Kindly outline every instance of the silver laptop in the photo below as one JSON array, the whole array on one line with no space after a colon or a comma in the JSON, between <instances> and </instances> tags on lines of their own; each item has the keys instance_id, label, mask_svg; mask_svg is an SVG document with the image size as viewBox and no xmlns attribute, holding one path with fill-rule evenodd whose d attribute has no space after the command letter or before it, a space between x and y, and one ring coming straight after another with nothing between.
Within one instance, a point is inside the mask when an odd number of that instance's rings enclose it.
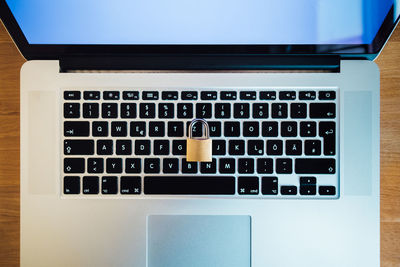
<instances>
[{"instance_id":1,"label":"silver laptop","mask_svg":"<svg viewBox=\"0 0 400 267\"><path fill-rule=\"evenodd\" d=\"M0 1L1 19L24 57L28 60L21 69L21 221L21 266L81 266L198 267L333 266L380 266L379 163L379 69L373 61L394 29L398 16L397 2L387 0L350 1L209 1L7 1ZM187 161L189 125L194 119L204 119L204 127L198 123L192 125L190 135L193 140L211 140L212 161Z\"/></svg>"}]
</instances>

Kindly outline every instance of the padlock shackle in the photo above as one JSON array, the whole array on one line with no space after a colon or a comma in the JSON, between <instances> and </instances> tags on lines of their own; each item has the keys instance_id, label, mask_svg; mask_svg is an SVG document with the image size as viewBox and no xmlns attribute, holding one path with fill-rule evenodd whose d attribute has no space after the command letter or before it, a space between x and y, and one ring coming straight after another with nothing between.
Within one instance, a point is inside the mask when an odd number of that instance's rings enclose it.
<instances>
[{"instance_id":1,"label":"padlock shackle","mask_svg":"<svg viewBox=\"0 0 400 267\"><path fill-rule=\"evenodd\" d=\"M199 118L194 118L189 125L188 132L188 138L192 139L192 130L193 126L196 122L200 122L202 125L202 130L203 128L205 129L204 134L203 136L202 134L202 138L207 139L209 139L210 138L209 133L209 125L206 120Z\"/></svg>"}]
</instances>

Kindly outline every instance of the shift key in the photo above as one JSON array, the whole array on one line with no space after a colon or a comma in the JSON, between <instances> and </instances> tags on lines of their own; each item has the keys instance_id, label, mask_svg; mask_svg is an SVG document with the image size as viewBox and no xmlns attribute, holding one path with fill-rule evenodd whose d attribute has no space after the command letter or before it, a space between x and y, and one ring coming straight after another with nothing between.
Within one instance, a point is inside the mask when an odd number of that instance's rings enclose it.
<instances>
[{"instance_id":1,"label":"shift key","mask_svg":"<svg viewBox=\"0 0 400 267\"><path fill-rule=\"evenodd\" d=\"M64 140L64 154L67 155L93 155L94 153L94 140L78 140L74 139L76 140Z\"/></svg>"},{"instance_id":2,"label":"shift key","mask_svg":"<svg viewBox=\"0 0 400 267\"><path fill-rule=\"evenodd\" d=\"M322 158L324 159L316 158L298 158L296 159L295 160L295 172L298 174L333 174L336 172L335 159L333 158Z\"/></svg>"}]
</instances>

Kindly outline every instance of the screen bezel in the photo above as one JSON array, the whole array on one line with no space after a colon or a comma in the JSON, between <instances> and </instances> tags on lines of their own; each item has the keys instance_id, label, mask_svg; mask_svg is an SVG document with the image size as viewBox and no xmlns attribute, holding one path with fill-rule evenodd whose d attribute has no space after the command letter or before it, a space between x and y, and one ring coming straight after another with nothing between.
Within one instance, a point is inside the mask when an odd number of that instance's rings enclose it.
<instances>
[{"instance_id":1,"label":"screen bezel","mask_svg":"<svg viewBox=\"0 0 400 267\"><path fill-rule=\"evenodd\" d=\"M359 45L347 44L331 44L317 45L313 44L291 45L284 44L280 45L96 45L75 45L29 44L7 4L5 0L0 0L0 18L22 54L27 60L40 59L59 59L69 56L81 56L85 55L96 56L118 55L122 56L150 54L152 55L156 54L167 55L175 54L204 55L216 55L220 54L229 55L315 55L339 55L343 57L362 58L372 58L379 53L388 38L398 22L399 17L395 18L394 7L392 6L377 34L371 44L363 44Z\"/></svg>"}]
</instances>

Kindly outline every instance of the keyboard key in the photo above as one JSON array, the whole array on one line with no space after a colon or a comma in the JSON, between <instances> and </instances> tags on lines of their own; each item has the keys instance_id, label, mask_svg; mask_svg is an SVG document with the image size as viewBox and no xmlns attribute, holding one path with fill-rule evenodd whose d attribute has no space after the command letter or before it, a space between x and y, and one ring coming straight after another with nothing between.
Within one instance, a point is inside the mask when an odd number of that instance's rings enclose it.
<instances>
[{"instance_id":1,"label":"keyboard key","mask_svg":"<svg viewBox=\"0 0 400 267\"><path fill-rule=\"evenodd\" d=\"M113 141L111 140L97 140L97 154L100 155L112 155L113 153Z\"/></svg>"},{"instance_id":2,"label":"keyboard key","mask_svg":"<svg viewBox=\"0 0 400 267\"><path fill-rule=\"evenodd\" d=\"M336 188L333 186L319 186L319 192L317 192L321 195L335 195L336 193Z\"/></svg>"},{"instance_id":3,"label":"keyboard key","mask_svg":"<svg viewBox=\"0 0 400 267\"><path fill-rule=\"evenodd\" d=\"M67 100L80 100L81 98L81 92L79 91L64 91L64 99Z\"/></svg>"},{"instance_id":4,"label":"keyboard key","mask_svg":"<svg viewBox=\"0 0 400 267\"><path fill-rule=\"evenodd\" d=\"M155 104L153 103L140 103L140 118L155 118Z\"/></svg>"},{"instance_id":5,"label":"keyboard key","mask_svg":"<svg viewBox=\"0 0 400 267\"><path fill-rule=\"evenodd\" d=\"M210 137L220 137L222 133L221 132L221 122L217 121L210 121L208 122L209 126L209 131Z\"/></svg>"},{"instance_id":6,"label":"keyboard key","mask_svg":"<svg viewBox=\"0 0 400 267\"><path fill-rule=\"evenodd\" d=\"M306 140L305 143L305 155L321 155L321 141L319 140Z\"/></svg>"},{"instance_id":7,"label":"keyboard key","mask_svg":"<svg viewBox=\"0 0 400 267\"><path fill-rule=\"evenodd\" d=\"M278 123L276 122L262 122L262 136L265 137L277 137L278 135Z\"/></svg>"},{"instance_id":8,"label":"keyboard key","mask_svg":"<svg viewBox=\"0 0 400 267\"><path fill-rule=\"evenodd\" d=\"M215 118L221 119L227 119L231 117L231 104L229 103L216 103L215 106Z\"/></svg>"},{"instance_id":9,"label":"keyboard key","mask_svg":"<svg viewBox=\"0 0 400 267\"><path fill-rule=\"evenodd\" d=\"M220 158L219 161L219 172L225 174L234 174L235 172L235 159L233 158Z\"/></svg>"},{"instance_id":10,"label":"keyboard key","mask_svg":"<svg viewBox=\"0 0 400 267\"><path fill-rule=\"evenodd\" d=\"M139 92L137 91L123 91L123 100L139 100Z\"/></svg>"},{"instance_id":11,"label":"keyboard key","mask_svg":"<svg viewBox=\"0 0 400 267\"><path fill-rule=\"evenodd\" d=\"M169 153L169 140L154 140L153 150L154 155L168 155Z\"/></svg>"},{"instance_id":12,"label":"keyboard key","mask_svg":"<svg viewBox=\"0 0 400 267\"><path fill-rule=\"evenodd\" d=\"M227 137L239 137L240 135L240 122L224 122L224 136Z\"/></svg>"},{"instance_id":13,"label":"keyboard key","mask_svg":"<svg viewBox=\"0 0 400 267\"><path fill-rule=\"evenodd\" d=\"M103 173L104 169L104 163L103 158L88 158L87 161L87 172L90 173Z\"/></svg>"},{"instance_id":14,"label":"keyboard key","mask_svg":"<svg viewBox=\"0 0 400 267\"><path fill-rule=\"evenodd\" d=\"M125 161L125 172L128 173L140 173L141 171L141 159L139 158L126 158Z\"/></svg>"},{"instance_id":15,"label":"keyboard key","mask_svg":"<svg viewBox=\"0 0 400 267\"><path fill-rule=\"evenodd\" d=\"M300 195L316 195L316 178L314 177L300 177Z\"/></svg>"},{"instance_id":16,"label":"keyboard key","mask_svg":"<svg viewBox=\"0 0 400 267\"><path fill-rule=\"evenodd\" d=\"M296 158L295 161L295 172L298 174L333 174L336 172L335 165L335 159L331 158Z\"/></svg>"},{"instance_id":17,"label":"keyboard key","mask_svg":"<svg viewBox=\"0 0 400 267\"><path fill-rule=\"evenodd\" d=\"M83 106L83 118L98 118L99 116L99 104L97 103L84 103Z\"/></svg>"},{"instance_id":18,"label":"keyboard key","mask_svg":"<svg viewBox=\"0 0 400 267\"><path fill-rule=\"evenodd\" d=\"M144 173L159 173L160 171L160 159L158 158L145 158L144 163Z\"/></svg>"},{"instance_id":19,"label":"keyboard key","mask_svg":"<svg viewBox=\"0 0 400 267\"><path fill-rule=\"evenodd\" d=\"M94 153L94 141L92 140L78 140L74 139L76 140L64 140L64 154L67 155L93 155Z\"/></svg>"},{"instance_id":20,"label":"keyboard key","mask_svg":"<svg viewBox=\"0 0 400 267\"><path fill-rule=\"evenodd\" d=\"M291 103L291 107L290 105L291 111L291 118L306 118L307 116L307 104L303 103Z\"/></svg>"},{"instance_id":21,"label":"keyboard key","mask_svg":"<svg viewBox=\"0 0 400 267\"><path fill-rule=\"evenodd\" d=\"M235 177L231 176L168 176L168 179L164 176L144 176L144 194L175 194L182 195L186 194L195 195L231 195L235 194Z\"/></svg>"},{"instance_id":22,"label":"keyboard key","mask_svg":"<svg viewBox=\"0 0 400 267\"><path fill-rule=\"evenodd\" d=\"M102 106L102 118L117 118L118 116L118 105L115 103L103 103Z\"/></svg>"},{"instance_id":23,"label":"keyboard key","mask_svg":"<svg viewBox=\"0 0 400 267\"><path fill-rule=\"evenodd\" d=\"M299 99L302 100L315 100L316 98L316 92L314 91L300 91L299 94Z\"/></svg>"},{"instance_id":24,"label":"keyboard key","mask_svg":"<svg viewBox=\"0 0 400 267\"><path fill-rule=\"evenodd\" d=\"M177 158L164 158L163 161L163 173L178 173L179 171L179 159Z\"/></svg>"},{"instance_id":25,"label":"keyboard key","mask_svg":"<svg viewBox=\"0 0 400 267\"><path fill-rule=\"evenodd\" d=\"M261 191L263 195L277 195L278 193L278 178L276 177L262 177Z\"/></svg>"},{"instance_id":26,"label":"keyboard key","mask_svg":"<svg viewBox=\"0 0 400 267\"><path fill-rule=\"evenodd\" d=\"M243 195L258 195L259 193L259 178L257 177L249 177L241 176L239 177L238 178L238 194Z\"/></svg>"},{"instance_id":27,"label":"keyboard key","mask_svg":"<svg viewBox=\"0 0 400 267\"><path fill-rule=\"evenodd\" d=\"M312 121L309 121L305 122L300 122L300 136L303 137L315 137L316 135L316 122Z\"/></svg>"},{"instance_id":28,"label":"keyboard key","mask_svg":"<svg viewBox=\"0 0 400 267\"><path fill-rule=\"evenodd\" d=\"M198 98L198 93L195 91L183 91L185 92L181 92L181 99L184 100L197 100Z\"/></svg>"},{"instance_id":29,"label":"keyboard key","mask_svg":"<svg viewBox=\"0 0 400 267\"><path fill-rule=\"evenodd\" d=\"M271 158L258 158L257 161L257 173L262 174L272 174L273 172L273 159Z\"/></svg>"},{"instance_id":30,"label":"keyboard key","mask_svg":"<svg viewBox=\"0 0 400 267\"><path fill-rule=\"evenodd\" d=\"M243 100L256 100L256 92L254 91L241 91L240 94L240 99Z\"/></svg>"},{"instance_id":31,"label":"keyboard key","mask_svg":"<svg viewBox=\"0 0 400 267\"><path fill-rule=\"evenodd\" d=\"M212 116L212 104L208 103L197 103L196 106L196 118L211 118Z\"/></svg>"},{"instance_id":32,"label":"keyboard key","mask_svg":"<svg viewBox=\"0 0 400 267\"><path fill-rule=\"evenodd\" d=\"M162 92L162 100L178 100L178 92L176 91L166 91Z\"/></svg>"},{"instance_id":33,"label":"keyboard key","mask_svg":"<svg viewBox=\"0 0 400 267\"><path fill-rule=\"evenodd\" d=\"M267 119L268 117L268 103L254 103L253 106L253 118L260 119Z\"/></svg>"},{"instance_id":34,"label":"keyboard key","mask_svg":"<svg viewBox=\"0 0 400 267\"><path fill-rule=\"evenodd\" d=\"M123 176L121 177L120 186L120 193L123 194L140 194L141 192L141 177L137 176Z\"/></svg>"},{"instance_id":35,"label":"keyboard key","mask_svg":"<svg viewBox=\"0 0 400 267\"><path fill-rule=\"evenodd\" d=\"M247 143L247 151L248 155L255 155L260 156L264 154L264 141L262 140L248 140Z\"/></svg>"},{"instance_id":36,"label":"keyboard key","mask_svg":"<svg viewBox=\"0 0 400 267\"><path fill-rule=\"evenodd\" d=\"M244 122L243 125L243 136L248 137L258 137L259 135L259 124L257 121L253 121L251 122Z\"/></svg>"},{"instance_id":37,"label":"keyboard key","mask_svg":"<svg viewBox=\"0 0 400 267\"><path fill-rule=\"evenodd\" d=\"M149 123L149 136L152 137L164 137L165 135L165 126L164 122L160 121L152 121L150 122Z\"/></svg>"},{"instance_id":38,"label":"keyboard key","mask_svg":"<svg viewBox=\"0 0 400 267\"><path fill-rule=\"evenodd\" d=\"M136 105L136 103L122 103L121 106L121 118L136 118L137 114Z\"/></svg>"},{"instance_id":39,"label":"keyboard key","mask_svg":"<svg viewBox=\"0 0 400 267\"><path fill-rule=\"evenodd\" d=\"M142 92L142 99L145 100L158 100L159 98L159 92L157 91L146 91Z\"/></svg>"},{"instance_id":40,"label":"keyboard key","mask_svg":"<svg viewBox=\"0 0 400 267\"><path fill-rule=\"evenodd\" d=\"M212 162L201 162L200 165L200 170L202 174L215 174L216 172L216 159L214 158L213 157Z\"/></svg>"},{"instance_id":41,"label":"keyboard key","mask_svg":"<svg viewBox=\"0 0 400 267\"><path fill-rule=\"evenodd\" d=\"M99 192L99 177L97 176L84 176L83 179L83 194L98 194Z\"/></svg>"},{"instance_id":42,"label":"keyboard key","mask_svg":"<svg viewBox=\"0 0 400 267\"><path fill-rule=\"evenodd\" d=\"M272 91L261 91L259 96L260 100L275 100L276 98L276 92Z\"/></svg>"},{"instance_id":43,"label":"keyboard key","mask_svg":"<svg viewBox=\"0 0 400 267\"><path fill-rule=\"evenodd\" d=\"M282 100L295 100L296 98L296 92L294 91L283 91L279 92L279 99Z\"/></svg>"},{"instance_id":44,"label":"keyboard key","mask_svg":"<svg viewBox=\"0 0 400 267\"><path fill-rule=\"evenodd\" d=\"M243 140L229 140L229 155L244 155L245 153L245 141Z\"/></svg>"},{"instance_id":45,"label":"keyboard key","mask_svg":"<svg viewBox=\"0 0 400 267\"><path fill-rule=\"evenodd\" d=\"M215 91L202 91L201 94L201 100L217 100L217 92Z\"/></svg>"},{"instance_id":46,"label":"keyboard key","mask_svg":"<svg viewBox=\"0 0 400 267\"><path fill-rule=\"evenodd\" d=\"M196 162L188 162L187 163L186 158L182 158L182 173L186 174L187 173L194 174L198 172L198 163Z\"/></svg>"},{"instance_id":47,"label":"keyboard key","mask_svg":"<svg viewBox=\"0 0 400 267\"><path fill-rule=\"evenodd\" d=\"M94 137L107 136L108 136L108 123L103 121L94 121L92 124L92 134Z\"/></svg>"},{"instance_id":48,"label":"keyboard key","mask_svg":"<svg viewBox=\"0 0 400 267\"><path fill-rule=\"evenodd\" d=\"M64 182L63 186L64 190L64 194L79 194L80 192L80 177L78 176L65 176L64 178Z\"/></svg>"},{"instance_id":49,"label":"keyboard key","mask_svg":"<svg viewBox=\"0 0 400 267\"><path fill-rule=\"evenodd\" d=\"M64 136L89 136L89 122L81 121L64 121Z\"/></svg>"},{"instance_id":50,"label":"keyboard key","mask_svg":"<svg viewBox=\"0 0 400 267\"><path fill-rule=\"evenodd\" d=\"M302 144L301 140L286 140L286 155L301 155L302 153Z\"/></svg>"},{"instance_id":51,"label":"keyboard key","mask_svg":"<svg viewBox=\"0 0 400 267\"><path fill-rule=\"evenodd\" d=\"M100 91L84 91L84 100L100 100Z\"/></svg>"},{"instance_id":52,"label":"keyboard key","mask_svg":"<svg viewBox=\"0 0 400 267\"><path fill-rule=\"evenodd\" d=\"M84 173L85 171L85 162L84 158L64 158L64 173Z\"/></svg>"},{"instance_id":53,"label":"keyboard key","mask_svg":"<svg viewBox=\"0 0 400 267\"><path fill-rule=\"evenodd\" d=\"M142 137L146 136L146 123L144 122L139 122L135 121L137 122L131 122L130 125L130 136L133 137Z\"/></svg>"},{"instance_id":54,"label":"keyboard key","mask_svg":"<svg viewBox=\"0 0 400 267\"><path fill-rule=\"evenodd\" d=\"M193 118L193 104L191 103L180 103L178 104L177 105L177 117L180 118L184 118L189 119Z\"/></svg>"},{"instance_id":55,"label":"keyboard key","mask_svg":"<svg viewBox=\"0 0 400 267\"><path fill-rule=\"evenodd\" d=\"M336 107L335 103L311 103L310 106L310 118L322 118L320 119L329 118L335 118L336 116Z\"/></svg>"},{"instance_id":56,"label":"keyboard key","mask_svg":"<svg viewBox=\"0 0 400 267\"><path fill-rule=\"evenodd\" d=\"M335 100L336 98L336 92L334 91L319 91L318 96L319 96L319 100Z\"/></svg>"},{"instance_id":57,"label":"keyboard key","mask_svg":"<svg viewBox=\"0 0 400 267\"><path fill-rule=\"evenodd\" d=\"M324 155L329 155L331 156L336 154L336 139L335 132L336 134L335 122L320 122L319 125L319 136L324 138L323 139Z\"/></svg>"},{"instance_id":58,"label":"keyboard key","mask_svg":"<svg viewBox=\"0 0 400 267\"><path fill-rule=\"evenodd\" d=\"M241 174L250 174L254 173L254 159L252 158L239 158L238 161L238 172Z\"/></svg>"},{"instance_id":59,"label":"keyboard key","mask_svg":"<svg viewBox=\"0 0 400 267\"><path fill-rule=\"evenodd\" d=\"M169 121L168 124L168 137L183 137L184 135L184 129L183 122L179 122Z\"/></svg>"},{"instance_id":60,"label":"keyboard key","mask_svg":"<svg viewBox=\"0 0 400 267\"><path fill-rule=\"evenodd\" d=\"M247 103L235 103L234 106L234 118L249 118L249 104Z\"/></svg>"},{"instance_id":61,"label":"keyboard key","mask_svg":"<svg viewBox=\"0 0 400 267\"><path fill-rule=\"evenodd\" d=\"M281 122L281 136L284 137L296 137L297 135L297 122L293 121L285 121Z\"/></svg>"},{"instance_id":62,"label":"keyboard key","mask_svg":"<svg viewBox=\"0 0 400 267\"><path fill-rule=\"evenodd\" d=\"M222 139L220 140L213 139L212 142L212 154L215 155L226 155L226 141Z\"/></svg>"},{"instance_id":63,"label":"keyboard key","mask_svg":"<svg viewBox=\"0 0 400 267\"><path fill-rule=\"evenodd\" d=\"M132 153L132 141L130 140L117 140L116 143L116 154L119 155L131 155Z\"/></svg>"},{"instance_id":64,"label":"keyboard key","mask_svg":"<svg viewBox=\"0 0 400 267\"><path fill-rule=\"evenodd\" d=\"M284 195L297 195L297 187L295 186L281 186L281 194Z\"/></svg>"},{"instance_id":65,"label":"keyboard key","mask_svg":"<svg viewBox=\"0 0 400 267\"><path fill-rule=\"evenodd\" d=\"M109 173L122 173L122 159L120 158L107 158L106 161L106 172Z\"/></svg>"},{"instance_id":66,"label":"keyboard key","mask_svg":"<svg viewBox=\"0 0 400 267\"><path fill-rule=\"evenodd\" d=\"M120 98L120 92L118 91L104 91L103 94L103 99L106 100L119 100Z\"/></svg>"},{"instance_id":67,"label":"keyboard key","mask_svg":"<svg viewBox=\"0 0 400 267\"><path fill-rule=\"evenodd\" d=\"M113 121L111 124L111 136L119 137L123 137L127 136L127 123L125 122L117 121Z\"/></svg>"},{"instance_id":68,"label":"keyboard key","mask_svg":"<svg viewBox=\"0 0 400 267\"><path fill-rule=\"evenodd\" d=\"M279 158L277 159L276 160L276 173L281 174L290 174L293 172L292 163L292 159L288 158Z\"/></svg>"},{"instance_id":69,"label":"keyboard key","mask_svg":"<svg viewBox=\"0 0 400 267\"><path fill-rule=\"evenodd\" d=\"M150 140L136 140L135 143L135 154L138 155L150 155L151 147Z\"/></svg>"},{"instance_id":70,"label":"keyboard key","mask_svg":"<svg viewBox=\"0 0 400 267\"><path fill-rule=\"evenodd\" d=\"M102 194L117 194L118 190L118 180L116 176L103 176L102 179Z\"/></svg>"},{"instance_id":71,"label":"keyboard key","mask_svg":"<svg viewBox=\"0 0 400 267\"><path fill-rule=\"evenodd\" d=\"M300 177L300 185L315 185L316 183L316 178L314 177Z\"/></svg>"},{"instance_id":72,"label":"keyboard key","mask_svg":"<svg viewBox=\"0 0 400 267\"><path fill-rule=\"evenodd\" d=\"M64 118L79 118L80 116L80 104L78 103L64 103Z\"/></svg>"},{"instance_id":73,"label":"keyboard key","mask_svg":"<svg viewBox=\"0 0 400 267\"><path fill-rule=\"evenodd\" d=\"M158 106L158 117L161 118L174 118L174 104L172 103L159 103Z\"/></svg>"},{"instance_id":74,"label":"keyboard key","mask_svg":"<svg viewBox=\"0 0 400 267\"><path fill-rule=\"evenodd\" d=\"M172 154L175 155L186 155L186 140L173 140L172 143Z\"/></svg>"},{"instance_id":75,"label":"keyboard key","mask_svg":"<svg viewBox=\"0 0 400 267\"><path fill-rule=\"evenodd\" d=\"M272 118L279 118L277 119L287 118L288 110L287 112L288 106L286 103L273 103L272 106Z\"/></svg>"},{"instance_id":76,"label":"keyboard key","mask_svg":"<svg viewBox=\"0 0 400 267\"><path fill-rule=\"evenodd\" d=\"M237 92L233 91L221 91L220 94L220 99L223 100L236 100L237 98Z\"/></svg>"},{"instance_id":77,"label":"keyboard key","mask_svg":"<svg viewBox=\"0 0 400 267\"><path fill-rule=\"evenodd\" d=\"M283 153L283 144L282 140L267 140L267 155L282 155Z\"/></svg>"}]
</instances>

